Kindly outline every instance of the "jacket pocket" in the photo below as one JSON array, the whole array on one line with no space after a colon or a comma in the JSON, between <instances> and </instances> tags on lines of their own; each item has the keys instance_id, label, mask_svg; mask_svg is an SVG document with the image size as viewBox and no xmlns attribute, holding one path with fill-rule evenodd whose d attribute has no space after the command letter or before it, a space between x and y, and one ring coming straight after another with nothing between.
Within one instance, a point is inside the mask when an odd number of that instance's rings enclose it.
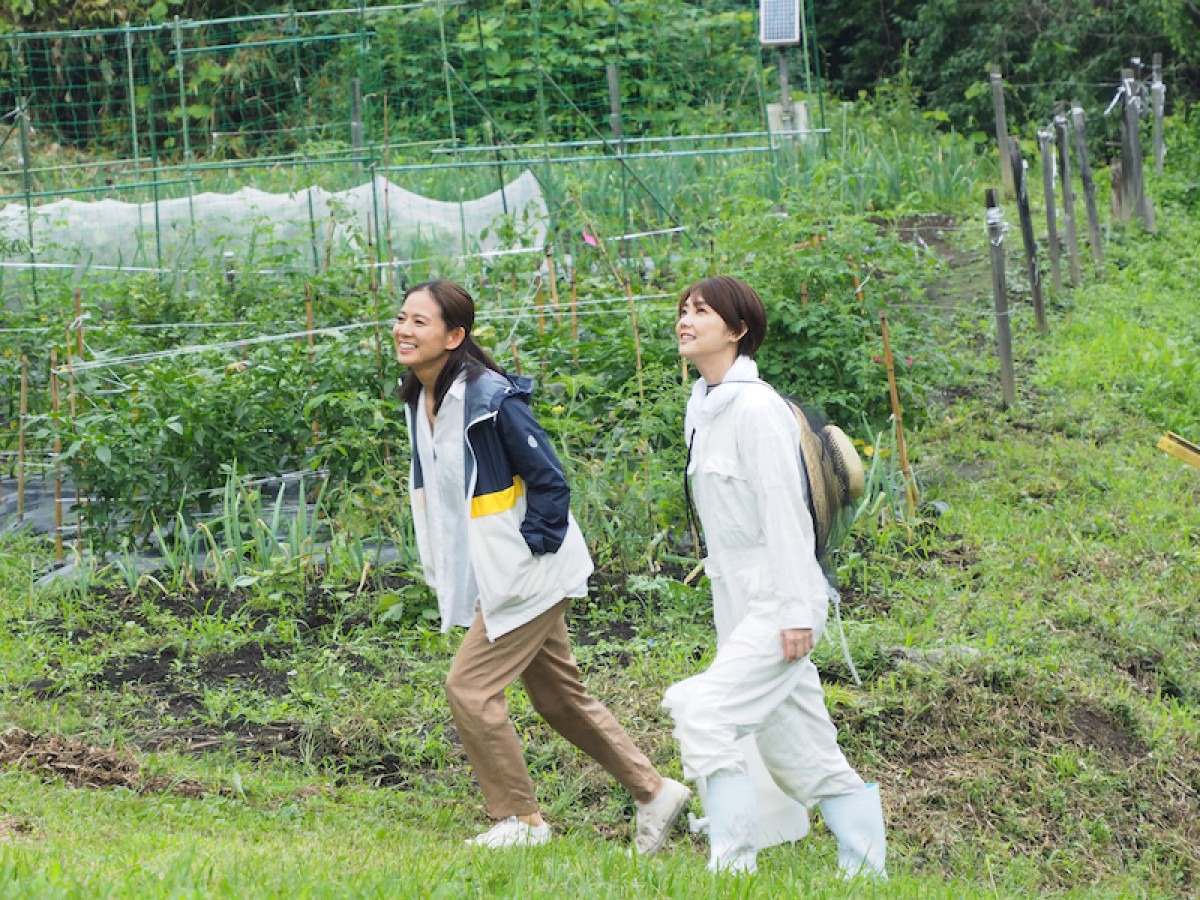
<instances>
[{"instance_id":1,"label":"jacket pocket","mask_svg":"<svg viewBox=\"0 0 1200 900\"><path fill-rule=\"evenodd\" d=\"M735 459L722 456L711 456L699 461L693 480L693 488L709 548L723 548L750 549L762 544L762 525L753 483L745 475Z\"/></svg>"}]
</instances>

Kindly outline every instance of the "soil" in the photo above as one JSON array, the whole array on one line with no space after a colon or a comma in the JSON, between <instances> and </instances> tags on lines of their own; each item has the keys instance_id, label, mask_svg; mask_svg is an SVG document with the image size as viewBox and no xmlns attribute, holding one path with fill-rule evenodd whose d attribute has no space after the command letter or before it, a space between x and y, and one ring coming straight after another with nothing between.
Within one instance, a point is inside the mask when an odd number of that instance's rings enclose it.
<instances>
[{"instance_id":1,"label":"soil","mask_svg":"<svg viewBox=\"0 0 1200 900\"><path fill-rule=\"evenodd\" d=\"M10 816L0 816L0 844L5 843L9 843L21 838L27 836L32 832L32 828L28 825L20 820Z\"/></svg>"},{"instance_id":2,"label":"soil","mask_svg":"<svg viewBox=\"0 0 1200 900\"><path fill-rule=\"evenodd\" d=\"M194 798L209 794L226 793L225 789L206 785L197 781L144 774L136 756L129 751L110 747L98 747L71 740L54 733L38 734L13 726L0 734L0 767L22 768L46 777L59 777L74 787L102 788L119 786L143 793L169 793Z\"/></svg>"},{"instance_id":3,"label":"soil","mask_svg":"<svg viewBox=\"0 0 1200 900\"><path fill-rule=\"evenodd\" d=\"M953 247L947 234L961 230L958 222L951 216L943 214L928 214L903 217L892 222L880 216L869 218L870 222L878 227L881 233L892 232L901 240L932 251L940 258L952 263L972 258Z\"/></svg>"}]
</instances>

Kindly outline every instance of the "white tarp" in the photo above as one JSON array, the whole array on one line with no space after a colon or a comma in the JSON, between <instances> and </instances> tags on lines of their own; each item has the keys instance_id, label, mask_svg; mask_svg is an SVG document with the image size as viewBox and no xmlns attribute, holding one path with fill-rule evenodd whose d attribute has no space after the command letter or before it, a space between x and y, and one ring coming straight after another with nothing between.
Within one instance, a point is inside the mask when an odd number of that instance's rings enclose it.
<instances>
[{"instance_id":1,"label":"white tarp","mask_svg":"<svg viewBox=\"0 0 1200 900\"><path fill-rule=\"evenodd\" d=\"M386 230L390 231L392 256L396 259L472 254L499 248L497 219L506 212L513 219L521 246L541 247L548 227L548 211L540 186L532 172L526 171L502 189L473 200L442 202L405 190L382 176L346 191L330 192L316 186L284 195L245 187L232 194L205 193L155 202L131 203L117 200L81 201L68 198L32 208L32 243L36 262L112 266L180 267L199 259L221 260L228 251L238 265L311 267L324 261L330 241L334 250L349 244L365 257L368 228L372 244ZM12 203L0 210L0 243L24 248L30 238L30 217L24 204ZM30 260L24 249L7 253L15 261Z\"/></svg>"}]
</instances>

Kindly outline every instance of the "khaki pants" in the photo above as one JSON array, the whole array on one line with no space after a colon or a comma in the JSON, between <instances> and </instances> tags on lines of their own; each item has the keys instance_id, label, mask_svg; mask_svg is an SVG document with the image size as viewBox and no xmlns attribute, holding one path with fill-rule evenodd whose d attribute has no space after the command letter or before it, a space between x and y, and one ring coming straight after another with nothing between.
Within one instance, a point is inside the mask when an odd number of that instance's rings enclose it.
<instances>
[{"instance_id":1,"label":"khaki pants","mask_svg":"<svg viewBox=\"0 0 1200 900\"><path fill-rule=\"evenodd\" d=\"M484 796L489 815L495 818L531 814L538 811L532 780L524 761L521 744L508 712L506 688L520 677L535 709L555 731L595 760L639 801L648 801L657 794L664 781L607 709L588 693L581 681L569 643L564 614L569 601L565 601L493 642L488 641L478 612L452 663L446 683L446 690L457 730Z\"/></svg>"}]
</instances>

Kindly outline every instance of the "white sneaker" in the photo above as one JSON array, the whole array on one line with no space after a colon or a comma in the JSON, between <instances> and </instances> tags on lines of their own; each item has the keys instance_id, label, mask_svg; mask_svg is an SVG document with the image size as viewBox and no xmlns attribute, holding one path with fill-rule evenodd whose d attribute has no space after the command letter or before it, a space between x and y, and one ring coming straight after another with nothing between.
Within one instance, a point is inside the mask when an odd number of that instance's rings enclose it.
<instances>
[{"instance_id":1,"label":"white sneaker","mask_svg":"<svg viewBox=\"0 0 1200 900\"><path fill-rule=\"evenodd\" d=\"M479 846L495 849L536 846L547 843L552 835L550 827L546 822L535 826L523 822L516 816L510 816L498 822L486 832L466 841L467 845Z\"/></svg>"},{"instance_id":2,"label":"white sneaker","mask_svg":"<svg viewBox=\"0 0 1200 900\"><path fill-rule=\"evenodd\" d=\"M670 778L664 779L664 783L657 796L645 803L635 802L637 808L634 845L638 855L651 856L658 852L664 844L672 827L689 803L692 795L691 790L681 783Z\"/></svg>"}]
</instances>

